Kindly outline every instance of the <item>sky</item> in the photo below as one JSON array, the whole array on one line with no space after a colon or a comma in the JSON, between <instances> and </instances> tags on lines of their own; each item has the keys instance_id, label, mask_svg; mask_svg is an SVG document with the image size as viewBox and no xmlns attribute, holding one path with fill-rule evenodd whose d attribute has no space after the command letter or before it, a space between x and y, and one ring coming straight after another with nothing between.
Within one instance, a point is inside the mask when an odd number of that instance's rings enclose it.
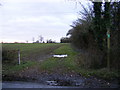
<instances>
[{"instance_id":1,"label":"sky","mask_svg":"<svg viewBox=\"0 0 120 90\"><path fill-rule=\"evenodd\" d=\"M81 16L77 13L81 10L81 7L74 2L76 0L0 0L1 4L0 9L0 17L3 17L1 18L0 19L0 42L24 42L29 41L27 42L32 42L34 37L35 42L37 39L38 41L38 36L40 36L44 37L44 41L46 42L46 40L52 39L53 41L60 42L60 38L65 37L66 37L66 33L72 28L69 26L73 24L71 23ZM85 6L87 2L83 1L85 0L81 0L81 4L82 2Z\"/></svg>"}]
</instances>

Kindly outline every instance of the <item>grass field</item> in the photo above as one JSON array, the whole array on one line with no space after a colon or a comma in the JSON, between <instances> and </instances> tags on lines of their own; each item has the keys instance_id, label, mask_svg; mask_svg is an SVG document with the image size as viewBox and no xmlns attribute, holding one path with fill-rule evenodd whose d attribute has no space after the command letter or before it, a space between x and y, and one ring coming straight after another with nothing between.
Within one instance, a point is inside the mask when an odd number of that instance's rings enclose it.
<instances>
[{"instance_id":1,"label":"grass field","mask_svg":"<svg viewBox=\"0 0 120 90\"><path fill-rule=\"evenodd\" d=\"M21 53L21 59L23 60L28 59L26 60L35 59L33 58L38 56L38 54L45 54L51 52L53 49L58 47L62 45L62 44L53 43L51 44L44 44L46 43L42 44L44 43L38 44L40 43L33 43L35 44L31 43L27 43L29 44L23 43L18 43L20 44L11 43L9 44L5 43L7 44L2 44L3 51L4 49L7 50L18 50L19 49Z\"/></svg>"},{"instance_id":2,"label":"grass field","mask_svg":"<svg viewBox=\"0 0 120 90\"><path fill-rule=\"evenodd\" d=\"M24 43L18 43L20 44L16 43L18 44L14 43L4 43L6 44L2 44L3 51L5 50L9 51L7 50L11 51L9 50L18 50L19 48L21 55L21 63L22 64L18 65L18 61L17 59L13 60L7 60L7 62L9 63L4 63L4 61L6 61L5 59L3 62L3 74L14 74L28 67L30 67L37 64L38 63L40 62L37 62L42 60L40 59L45 59L46 57L46 55L51 54L53 51L55 49L63 45L64 44L51 43L53 44L44 44L46 43L42 44L44 43L38 44L40 43L33 43L35 44L31 43L26 43L28 44ZM16 54L17 56L17 53L12 53L13 54ZM12 61L16 62L13 64ZM9 54L12 54L10 52Z\"/></svg>"},{"instance_id":3,"label":"grass field","mask_svg":"<svg viewBox=\"0 0 120 90\"><path fill-rule=\"evenodd\" d=\"M54 43L46 44L47 43L39 44L40 43L31 44L27 43L29 44L4 44L2 45L3 49L11 50L20 49L21 53L21 63L19 66L17 63L13 65L14 64L8 63L3 63L3 75L17 75L23 71L29 71L31 67L34 71L37 67L38 72L37 70L38 73L44 72L53 73L61 73L59 74L67 73L80 74L87 77L92 76L101 77L99 78L108 79L119 78L120 76L116 71L107 72L107 70L105 69L94 70L81 68L78 64L77 61L77 57L80 57L77 55L81 52L77 52L71 48L70 44L65 44L57 43L59 44ZM56 54L66 54L69 56L65 58L57 58L51 57L47 58L46 59L47 55L53 55ZM41 62L38 62L42 60L40 59L45 59ZM44 57L46 58L43 58ZM32 74L32 71L31 72Z\"/></svg>"}]
</instances>

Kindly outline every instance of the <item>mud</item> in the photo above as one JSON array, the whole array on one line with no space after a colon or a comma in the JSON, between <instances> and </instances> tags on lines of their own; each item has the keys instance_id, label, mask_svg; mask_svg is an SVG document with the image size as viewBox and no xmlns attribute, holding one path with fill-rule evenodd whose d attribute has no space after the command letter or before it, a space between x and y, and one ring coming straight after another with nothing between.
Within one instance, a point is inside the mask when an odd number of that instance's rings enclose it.
<instances>
[{"instance_id":1,"label":"mud","mask_svg":"<svg viewBox=\"0 0 120 90\"><path fill-rule=\"evenodd\" d=\"M39 75L38 76L33 78L34 77L21 77L9 76L5 76L3 77L3 81L20 81L31 82L38 83L46 85L55 86L73 86L85 88L118 88L120 87L117 82L115 84L115 82L113 83L103 80L95 78L96 77L91 77L87 78L83 77L80 75L75 75L61 74L63 75L57 74L53 74L43 73Z\"/></svg>"}]
</instances>

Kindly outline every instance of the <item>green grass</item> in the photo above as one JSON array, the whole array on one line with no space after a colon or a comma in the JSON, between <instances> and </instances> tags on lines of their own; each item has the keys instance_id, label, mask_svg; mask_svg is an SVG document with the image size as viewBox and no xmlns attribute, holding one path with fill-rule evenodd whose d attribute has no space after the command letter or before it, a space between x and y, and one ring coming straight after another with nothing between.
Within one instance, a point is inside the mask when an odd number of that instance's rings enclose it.
<instances>
[{"instance_id":1,"label":"green grass","mask_svg":"<svg viewBox=\"0 0 120 90\"><path fill-rule=\"evenodd\" d=\"M35 44L31 43L16 43L18 44L14 43L3 43L2 46L3 50L16 50L20 49L21 57L22 61L25 57L26 60L28 57L28 61L30 57L30 59L33 58L34 60L34 57L38 56L38 54L42 53L46 53L50 51L52 49L50 48L58 47L62 45L64 45L64 44L50 43L33 43Z\"/></svg>"},{"instance_id":2,"label":"green grass","mask_svg":"<svg viewBox=\"0 0 120 90\"><path fill-rule=\"evenodd\" d=\"M79 68L77 71L77 72L86 77L94 76L95 77L107 80L111 80L120 78L120 72L114 71L115 70L111 71L109 71L105 68L99 69L94 70L96 69L89 69Z\"/></svg>"},{"instance_id":3,"label":"green grass","mask_svg":"<svg viewBox=\"0 0 120 90\"><path fill-rule=\"evenodd\" d=\"M17 65L7 64L3 64L3 69L2 67L3 73L2 71L3 75L11 75L16 74L16 73L21 71L25 69L33 66L37 64L37 62L29 61L24 61L23 63L22 61L20 65L16 64Z\"/></svg>"},{"instance_id":4,"label":"green grass","mask_svg":"<svg viewBox=\"0 0 120 90\"><path fill-rule=\"evenodd\" d=\"M77 52L76 52L71 48L69 44L65 44L67 45L62 46L59 48L55 50L54 49L54 54L67 54L68 56L69 57L61 58L56 58L54 57L50 58L42 63L40 67L41 68L44 70L49 71L47 72L51 71L55 71L60 70L62 69L62 73L64 73L72 71L76 69L77 69L77 65L76 64L75 59L77 55Z\"/></svg>"},{"instance_id":5,"label":"green grass","mask_svg":"<svg viewBox=\"0 0 120 90\"><path fill-rule=\"evenodd\" d=\"M3 50L15 50L20 49L21 55L21 63L19 66L16 58L16 60L4 60L2 64L3 69L3 73L4 75L17 74L15 73L19 72L24 69L28 67L34 66L34 65L39 63L39 61L38 63L36 59L37 55L39 57L42 52L42 55L53 51L55 47L56 48L60 46L65 44L50 43L45 44L47 43L33 43L35 44L31 43L16 43L18 44L14 43L5 43L3 44L2 45ZM24 58L25 57L27 58Z\"/></svg>"},{"instance_id":6,"label":"green grass","mask_svg":"<svg viewBox=\"0 0 120 90\"><path fill-rule=\"evenodd\" d=\"M67 54L69 56L74 56L78 53L72 49L70 45L71 44L67 44L63 46L55 50L54 49L54 54Z\"/></svg>"},{"instance_id":7,"label":"green grass","mask_svg":"<svg viewBox=\"0 0 120 90\"><path fill-rule=\"evenodd\" d=\"M3 49L12 50L16 50L21 49L19 50L25 54L26 52L29 53L32 49L34 52L37 51L39 49L40 49L53 46L57 46L59 44L55 43L51 43L45 44L47 43L33 43L35 44L31 43L3 43L2 46Z\"/></svg>"}]
</instances>

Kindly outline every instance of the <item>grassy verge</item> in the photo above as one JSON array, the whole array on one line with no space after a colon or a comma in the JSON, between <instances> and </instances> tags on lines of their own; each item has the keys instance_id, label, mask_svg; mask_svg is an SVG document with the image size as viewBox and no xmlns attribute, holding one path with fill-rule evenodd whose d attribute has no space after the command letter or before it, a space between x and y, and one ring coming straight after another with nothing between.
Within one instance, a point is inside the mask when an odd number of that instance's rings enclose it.
<instances>
[{"instance_id":1,"label":"grassy verge","mask_svg":"<svg viewBox=\"0 0 120 90\"><path fill-rule=\"evenodd\" d=\"M79 68L79 69L75 71L78 72L83 76L88 77L89 77L93 76L99 78L107 80L115 80L116 78L116 80L120 78L120 72L116 71L109 71L105 68L94 70L95 69L90 69Z\"/></svg>"},{"instance_id":2,"label":"grassy verge","mask_svg":"<svg viewBox=\"0 0 120 90\"><path fill-rule=\"evenodd\" d=\"M3 70L2 74L5 75L10 75L17 74L17 72L20 72L25 69L33 66L37 64L37 62L29 61L24 61L23 63L22 61L20 65L16 64L16 65L9 64L5 64L1 65L3 66L2 70Z\"/></svg>"}]
</instances>

